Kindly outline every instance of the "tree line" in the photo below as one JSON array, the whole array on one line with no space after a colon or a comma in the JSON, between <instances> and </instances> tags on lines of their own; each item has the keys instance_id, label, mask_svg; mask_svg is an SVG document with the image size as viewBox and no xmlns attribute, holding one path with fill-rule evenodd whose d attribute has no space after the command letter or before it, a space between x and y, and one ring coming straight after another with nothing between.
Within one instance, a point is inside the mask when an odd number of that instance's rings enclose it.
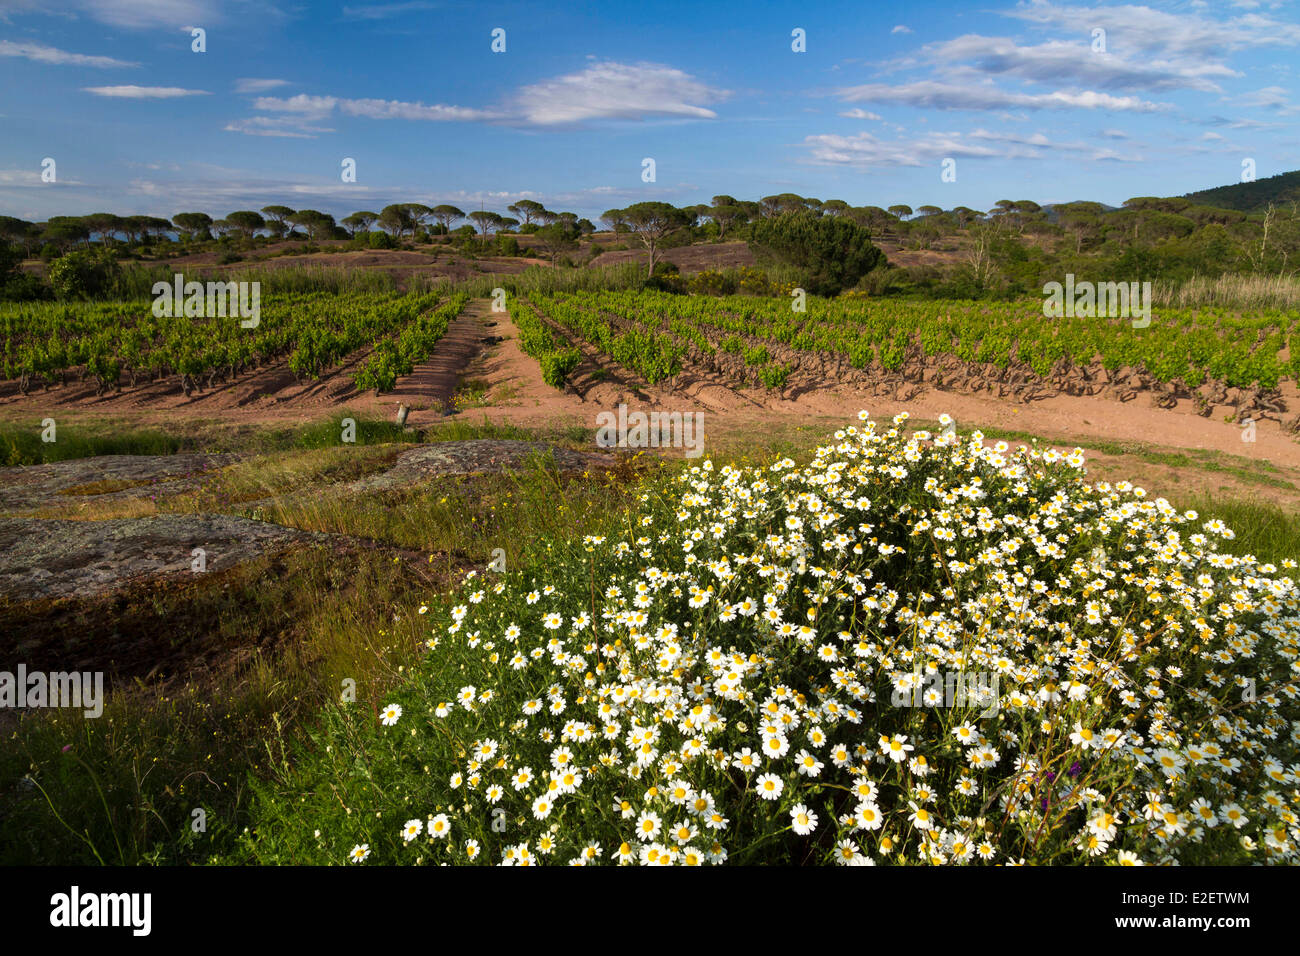
<instances>
[{"instance_id":1,"label":"tree line","mask_svg":"<svg viewBox=\"0 0 1300 956\"><path fill-rule=\"evenodd\" d=\"M646 255L646 277L653 277L667 247L697 242L743 240L763 259L803 265L818 285L835 285L828 262L838 255L874 261L870 292L907 291L962 296L1032 294L1045 280L1070 271L1120 279L1127 277L1177 280L1228 272L1293 273L1300 258L1300 212L1295 201L1253 212L1214 206L1186 197L1133 197L1118 207L1083 201L1043 206L1031 200L1002 199L986 210L932 205L853 206L841 199L823 200L787 192L747 201L722 193L708 203L680 206L651 200L605 211L598 219L606 230L640 243ZM531 235L528 251L559 262L598 228L590 220L525 199L505 207L508 215L485 209L467 211L450 204L395 203L375 211L360 210L338 220L326 212L279 205L231 212L218 220L203 212L183 212L170 218L100 214L52 217L42 224L0 216L0 245L49 259L96 244L119 255L163 243L245 245L250 241L350 239L378 249L456 237L484 252L483 241L496 235L495 254L520 255L514 236ZM863 252L873 242L893 243L900 250L939 250L947 254L940 264L916 264L900 270Z\"/></svg>"}]
</instances>

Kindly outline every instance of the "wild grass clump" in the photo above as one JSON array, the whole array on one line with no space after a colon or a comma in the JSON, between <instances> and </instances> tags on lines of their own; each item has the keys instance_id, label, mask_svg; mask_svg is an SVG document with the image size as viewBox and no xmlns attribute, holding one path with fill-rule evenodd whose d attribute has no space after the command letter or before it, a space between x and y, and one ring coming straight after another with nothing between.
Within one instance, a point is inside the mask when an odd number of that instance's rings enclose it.
<instances>
[{"instance_id":1,"label":"wild grass clump","mask_svg":"<svg viewBox=\"0 0 1300 956\"><path fill-rule=\"evenodd\" d=\"M539 266L533 266L515 274L489 274L461 280L451 284L451 288L475 298L492 297L494 288L502 288L513 295L550 294L566 292L631 289L640 287L645 280L645 270L639 263L631 262L607 266L567 269ZM436 280L435 285L442 286L444 280Z\"/></svg>"},{"instance_id":2,"label":"wild grass clump","mask_svg":"<svg viewBox=\"0 0 1300 956\"><path fill-rule=\"evenodd\" d=\"M1283 274L1265 275L1254 273L1226 273L1217 277L1197 276L1180 283L1156 282L1153 286L1153 298L1156 305L1181 308L1215 307L1250 309L1289 309L1300 308L1300 276Z\"/></svg>"},{"instance_id":3,"label":"wild grass clump","mask_svg":"<svg viewBox=\"0 0 1300 956\"><path fill-rule=\"evenodd\" d=\"M0 631L42 634L47 642L63 632L69 640L111 643L127 653L142 635L166 633L179 651L194 657L190 671L163 675L108 675L103 714L88 718L80 709L5 712L0 749L0 865L128 865L200 863L218 846L232 845L246 810L248 779L277 764L302 723L348 690L363 706L376 706L418 644L416 581L426 579L425 570L381 553L338 554L323 550L305 550L275 558L260 558L180 589L151 585L52 611L48 620L31 621L20 606L0 602Z\"/></svg>"},{"instance_id":4,"label":"wild grass clump","mask_svg":"<svg viewBox=\"0 0 1300 956\"><path fill-rule=\"evenodd\" d=\"M55 441L43 441L42 434L45 428L34 422L28 427L13 423L0 423L0 466L34 465L104 455L165 455L190 450L194 447L183 436L156 429L133 429L126 431L114 431L60 427L54 432Z\"/></svg>"},{"instance_id":5,"label":"wild grass clump","mask_svg":"<svg viewBox=\"0 0 1300 956\"><path fill-rule=\"evenodd\" d=\"M1082 454L983 445L982 436L904 434L902 414L889 426L845 427L803 467L786 458L761 467L694 465L660 488L650 484L635 511L552 551L550 559L520 572L471 572L455 600L432 606L426 622L427 656L376 710L346 704L328 709L309 750L277 762L271 781L257 784L250 827L224 862L577 864L826 863L1242 864L1295 862L1300 590L1272 564L1228 553L1232 530L1124 483L1085 483Z\"/></svg>"},{"instance_id":6,"label":"wild grass clump","mask_svg":"<svg viewBox=\"0 0 1300 956\"><path fill-rule=\"evenodd\" d=\"M112 298L124 300L152 300L154 284L158 282L173 284L175 273L182 272L186 281L259 282L261 296L320 292L336 294L357 293L385 294L400 291L393 275L388 271L324 266L291 266L276 268L215 269L204 266L183 267L173 264L132 266L122 270L112 289Z\"/></svg>"}]
</instances>

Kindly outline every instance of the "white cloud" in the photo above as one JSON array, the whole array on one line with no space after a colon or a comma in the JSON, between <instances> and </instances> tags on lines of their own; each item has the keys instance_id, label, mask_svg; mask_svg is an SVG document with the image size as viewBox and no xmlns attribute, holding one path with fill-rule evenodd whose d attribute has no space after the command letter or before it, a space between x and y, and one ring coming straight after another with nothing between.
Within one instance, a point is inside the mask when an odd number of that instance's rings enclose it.
<instances>
[{"instance_id":1,"label":"white cloud","mask_svg":"<svg viewBox=\"0 0 1300 956\"><path fill-rule=\"evenodd\" d=\"M592 64L585 70L525 87L516 95L514 107L523 122L536 125L559 125L599 119L640 119L651 117L715 118L717 114L699 103L717 102L729 96L729 91L711 88L678 69L654 63L625 64L605 61Z\"/></svg>"},{"instance_id":2,"label":"white cloud","mask_svg":"<svg viewBox=\"0 0 1300 956\"><path fill-rule=\"evenodd\" d=\"M262 93L288 84L288 80L278 79L239 78L235 83L235 92L241 94L247 94Z\"/></svg>"},{"instance_id":3,"label":"white cloud","mask_svg":"<svg viewBox=\"0 0 1300 956\"><path fill-rule=\"evenodd\" d=\"M335 132L333 128L312 125L294 116L285 116L265 117L257 116L230 122L223 129L230 132L235 132L256 136L290 138L316 138L318 134Z\"/></svg>"},{"instance_id":4,"label":"white cloud","mask_svg":"<svg viewBox=\"0 0 1300 956\"><path fill-rule=\"evenodd\" d=\"M299 94L289 98L269 97L259 97L254 100L253 108L260 111L284 112L300 114L305 117L320 118L327 116L332 112L339 101L336 97Z\"/></svg>"},{"instance_id":5,"label":"white cloud","mask_svg":"<svg viewBox=\"0 0 1300 956\"><path fill-rule=\"evenodd\" d=\"M1240 106L1273 110L1282 115L1289 115L1300 111L1300 107L1291 104L1287 89L1275 86L1267 87L1236 97L1235 104Z\"/></svg>"},{"instance_id":6,"label":"white cloud","mask_svg":"<svg viewBox=\"0 0 1300 956\"><path fill-rule=\"evenodd\" d=\"M1109 53L1094 53L1087 40L1071 41L1054 40L1026 47L1009 38L968 34L953 39L924 46L918 55L951 76L966 74L972 76L994 75L1015 77L1027 81L1052 85L1083 85L1112 90L1169 90L1186 88L1213 91L1220 90L1212 78L1231 78L1242 75L1210 57L1185 55L1162 58L1145 54L1129 59L1117 52L1118 41L1113 42Z\"/></svg>"},{"instance_id":7,"label":"white cloud","mask_svg":"<svg viewBox=\"0 0 1300 956\"><path fill-rule=\"evenodd\" d=\"M439 105L427 106L421 103L376 99L342 99L338 101L340 110L345 114L376 119L396 119L438 121L464 121L490 119L496 115L486 111L462 107Z\"/></svg>"},{"instance_id":8,"label":"white cloud","mask_svg":"<svg viewBox=\"0 0 1300 956\"><path fill-rule=\"evenodd\" d=\"M1098 162L1110 161L1119 162L1139 162L1143 161L1141 157L1130 156L1126 156L1108 148L1093 150L1088 157L1091 161Z\"/></svg>"},{"instance_id":9,"label":"white cloud","mask_svg":"<svg viewBox=\"0 0 1300 956\"><path fill-rule=\"evenodd\" d=\"M270 96L257 97L252 104L256 111L294 114L305 120L321 120L335 113L369 118L426 121L507 122L525 125L554 126L604 119L641 119L659 117L716 118L716 112L696 104L724 99L730 93L703 84L680 70L657 64L625 64L598 61L582 71L521 88L507 106L496 110L373 98L348 98L302 94L285 98Z\"/></svg>"},{"instance_id":10,"label":"white cloud","mask_svg":"<svg viewBox=\"0 0 1300 956\"><path fill-rule=\"evenodd\" d=\"M1164 110L1167 106L1128 96L1118 96L1092 91L1070 92L1062 91L1034 94L1008 92L991 84L969 85L926 80L892 86L885 84L868 84L840 89L837 94L847 102L891 103L944 110L982 110L1016 108L1035 110L1086 109L1149 113Z\"/></svg>"},{"instance_id":11,"label":"white cloud","mask_svg":"<svg viewBox=\"0 0 1300 956\"><path fill-rule=\"evenodd\" d=\"M891 34L910 34L914 32L911 29L904 25L896 25L890 30Z\"/></svg>"},{"instance_id":12,"label":"white cloud","mask_svg":"<svg viewBox=\"0 0 1300 956\"><path fill-rule=\"evenodd\" d=\"M1053 145L1053 141L1044 134L1038 133L1027 136L1014 133L991 132L981 128L968 133L969 137L988 141L1013 143L1038 147L1043 147Z\"/></svg>"},{"instance_id":13,"label":"white cloud","mask_svg":"<svg viewBox=\"0 0 1300 956\"><path fill-rule=\"evenodd\" d=\"M254 109L262 111L298 114L305 119L322 119L337 110L343 114L378 119L396 119L442 121L470 121L496 118L497 114L486 111L461 107L416 103L394 100L370 99L355 99L299 94L290 98L258 97L254 102Z\"/></svg>"},{"instance_id":14,"label":"white cloud","mask_svg":"<svg viewBox=\"0 0 1300 956\"><path fill-rule=\"evenodd\" d=\"M254 16L261 25L271 21L283 21L286 17L273 0L60 0L56 4L45 0L1 0L7 11L0 11L0 20L5 13L14 14L44 13L65 16L82 14L100 23L128 29L158 29L174 31L184 24L195 24L208 29L229 20L242 20Z\"/></svg>"},{"instance_id":15,"label":"white cloud","mask_svg":"<svg viewBox=\"0 0 1300 956\"><path fill-rule=\"evenodd\" d=\"M1204 125L1220 127L1231 129L1273 129L1279 127L1283 124L1265 122L1251 119L1235 118L1229 118L1221 116L1214 116L1200 122Z\"/></svg>"},{"instance_id":16,"label":"white cloud","mask_svg":"<svg viewBox=\"0 0 1300 956\"><path fill-rule=\"evenodd\" d=\"M147 87L135 85L120 85L118 86L84 87L83 90L98 96L134 99L164 99L198 95L210 95L208 91L192 90L176 87Z\"/></svg>"},{"instance_id":17,"label":"white cloud","mask_svg":"<svg viewBox=\"0 0 1300 956\"><path fill-rule=\"evenodd\" d=\"M839 115L846 118L876 121L882 120L882 117L878 114L858 108L854 108L849 110L841 112Z\"/></svg>"},{"instance_id":18,"label":"white cloud","mask_svg":"<svg viewBox=\"0 0 1300 956\"><path fill-rule=\"evenodd\" d=\"M1096 161L1139 161L1138 157L1126 157L1112 150L1077 141L1068 142L1037 134L1026 136L977 129L969 133L951 132L927 133L909 140L885 141L869 133L860 133L853 136L827 135L807 136L804 141L811 154L810 162L820 165L836 165L863 168L872 167L921 166L946 158L1015 159L1047 159L1063 153Z\"/></svg>"},{"instance_id":19,"label":"white cloud","mask_svg":"<svg viewBox=\"0 0 1300 956\"><path fill-rule=\"evenodd\" d=\"M7 187L34 187L42 185L40 170L18 169L0 169L0 186Z\"/></svg>"},{"instance_id":20,"label":"white cloud","mask_svg":"<svg viewBox=\"0 0 1300 956\"><path fill-rule=\"evenodd\" d=\"M919 166L926 162L942 157L996 157L1003 154L991 147L962 143L958 133L932 133L910 141L884 141L866 131L852 136L829 134L807 136L804 143L811 149L811 162L821 165L838 165L858 167L889 166Z\"/></svg>"},{"instance_id":21,"label":"white cloud","mask_svg":"<svg viewBox=\"0 0 1300 956\"><path fill-rule=\"evenodd\" d=\"M173 26L178 23L210 23L216 21L220 5L210 0L78 0L78 5L91 16L106 23L131 28Z\"/></svg>"},{"instance_id":22,"label":"white cloud","mask_svg":"<svg viewBox=\"0 0 1300 956\"><path fill-rule=\"evenodd\" d=\"M78 54L35 43L18 43L0 39L0 56L22 57L37 62L49 64L104 68L135 67L138 63L124 61L109 57Z\"/></svg>"},{"instance_id":23,"label":"white cloud","mask_svg":"<svg viewBox=\"0 0 1300 956\"><path fill-rule=\"evenodd\" d=\"M1300 44L1300 24L1284 22L1259 14L1249 14L1218 20L1197 14L1170 13L1142 5L1120 5L1095 7L1059 6L1045 0L1020 4L1005 15L1041 25L1056 27L1076 35L1091 37L1092 29L1099 27L1107 30L1109 48L1119 47L1220 59L1225 52L1269 46L1292 46Z\"/></svg>"},{"instance_id":24,"label":"white cloud","mask_svg":"<svg viewBox=\"0 0 1300 956\"><path fill-rule=\"evenodd\" d=\"M385 19L407 13L436 9L440 5L427 0L407 0L407 2L380 4L374 4L363 6L345 6L342 10L343 15L346 19L369 20Z\"/></svg>"}]
</instances>

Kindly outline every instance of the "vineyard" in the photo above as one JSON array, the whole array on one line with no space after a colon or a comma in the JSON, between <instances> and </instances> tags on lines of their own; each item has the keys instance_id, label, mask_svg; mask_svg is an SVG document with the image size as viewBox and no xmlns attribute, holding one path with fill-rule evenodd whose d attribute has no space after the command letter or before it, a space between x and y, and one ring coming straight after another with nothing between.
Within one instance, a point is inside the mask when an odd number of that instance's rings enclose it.
<instances>
[{"instance_id":1,"label":"vineyard","mask_svg":"<svg viewBox=\"0 0 1300 956\"><path fill-rule=\"evenodd\" d=\"M4 341L2 378L17 381L20 393L65 382L71 373L94 381L98 395L176 376L185 395L236 379L243 373L283 359L299 382L315 379L357 350L368 347L373 351L353 375L357 389L392 390L397 379L429 356L467 300L465 294L348 294L306 293L268 297L261 305L260 321L255 328L244 328L233 318L155 317L150 301L14 306L0 309L0 333Z\"/></svg>"},{"instance_id":2,"label":"vineyard","mask_svg":"<svg viewBox=\"0 0 1300 956\"><path fill-rule=\"evenodd\" d=\"M917 301L846 296L832 300L808 297L801 312L785 297L683 295L653 291L576 291L512 295L507 306L523 352L537 362L544 383L562 390L583 365L621 369L638 381L675 388L703 380L732 389L764 389L790 399L817 389L844 385L905 402L925 387L1027 401L1059 395L1102 396L1125 402L1147 392L1153 405L1172 409L1183 399L1202 416L1226 405L1240 416L1277 419L1295 431L1297 409L1287 409L1280 383L1300 378L1300 355L1291 347L1300 313L1280 310L1160 309L1144 329L1124 319L1044 318L1040 302ZM65 382L70 375L93 383L99 395L175 377L186 396L236 379L250 370L281 362L300 383L315 380L360 351L364 359L346 370L357 390L389 391L432 353L468 300L463 292L292 294L268 296L255 329L226 318L155 317L148 301L14 306L0 309L4 346L2 375L23 393Z\"/></svg>"},{"instance_id":3,"label":"vineyard","mask_svg":"<svg viewBox=\"0 0 1300 956\"><path fill-rule=\"evenodd\" d=\"M805 311L793 311L790 301L743 296L705 297L653 292L605 291L534 295L514 301L509 312L518 327L539 344L530 353L542 359L582 343L650 384L673 379L685 370L718 376L731 386L805 390L832 383L859 384L897 395L912 383L958 391L983 391L1028 401L1053 394L1109 395L1125 402L1146 390L1158 406L1171 407L1181 398L1194 399L1199 411L1227 402L1258 415L1281 414L1279 382L1300 377L1300 355L1290 348L1300 313L1269 309L1247 316L1225 309L1160 309L1149 327L1137 329L1126 319L1044 318L1040 302L991 303L807 298Z\"/></svg>"}]
</instances>

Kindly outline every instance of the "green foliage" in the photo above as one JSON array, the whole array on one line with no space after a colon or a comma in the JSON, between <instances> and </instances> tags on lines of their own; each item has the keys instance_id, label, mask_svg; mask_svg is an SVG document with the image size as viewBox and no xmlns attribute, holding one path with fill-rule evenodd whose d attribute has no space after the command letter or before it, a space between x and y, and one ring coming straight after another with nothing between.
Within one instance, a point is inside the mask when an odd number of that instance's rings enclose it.
<instances>
[{"instance_id":1,"label":"green foliage","mask_svg":"<svg viewBox=\"0 0 1300 956\"><path fill-rule=\"evenodd\" d=\"M398 248L398 243L396 239L387 232L380 230L375 230L368 233L368 247L374 249L393 249Z\"/></svg>"},{"instance_id":2,"label":"green foliage","mask_svg":"<svg viewBox=\"0 0 1300 956\"><path fill-rule=\"evenodd\" d=\"M20 265L23 258L22 251L16 246L12 246L0 238L0 301L32 301L49 298L53 292L39 277L21 270Z\"/></svg>"},{"instance_id":3,"label":"green foliage","mask_svg":"<svg viewBox=\"0 0 1300 956\"><path fill-rule=\"evenodd\" d=\"M758 369L758 376L763 385L772 389L778 389L784 387L791 369L789 366L774 362L770 362Z\"/></svg>"},{"instance_id":4,"label":"green foliage","mask_svg":"<svg viewBox=\"0 0 1300 956\"><path fill-rule=\"evenodd\" d=\"M70 252L51 263L48 269L48 278L56 296L61 300L81 300L101 297L110 291L121 270L111 251L103 247Z\"/></svg>"},{"instance_id":5,"label":"green foliage","mask_svg":"<svg viewBox=\"0 0 1300 956\"><path fill-rule=\"evenodd\" d=\"M520 347L527 354L537 359L544 382L557 389L563 389L569 376L581 362L581 353L577 348L571 347L557 334L552 330L528 301L515 298L508 309L512 320L520 334Z\"/></svg>"},{"instance_id":6,"label":"green foliage","mask_svg":"<svg viewBox=\"0 0 1300 956\"><path fill-rule=\"evenodd\" d=\"M869 231L846 217L836 216L817 217L806 213L789 213L757 221L750 229L749 247L761 258L790 264L799 270L801 285L809 294L831 296L854 286L882 260L883 255L871 241Z\"/></svg>"},{"instance_id":7,"label":"green foliage","mask_svg":"<svg viewBox=\"0 0 1300 956\"><path fill-rule=\"evenodd\" d=\"M167 455L191 449L182 437L157 430L141 430L123 431L115 429L110 433L100 433L70 425L59 425L55 443L42 441L40 426L35 422L30 426L0 423L0 466L27 466L104 455Z\"/></svg>"},{"instance_id":8,"label":"green foliage","mask_svg":"<svg viewBox=\"0 0 1300 956\"><path fill-rule=\"evenodd\" d=\"M409 314L417 312L417 317L395 323L401 329L396 335L378 342L371 356L355 376L356 387L360 390L374 389L378 392L391 391L395 386L398 377L412 373L415 365L431 355L437 343L446 332L452 319L464 308L467 298L464 294L456 294L436 308L426 311L437 300L435 295L413 297L404 304Z\"/></svg>"},{"instance_id":9,"label":"green foliage","mask_svg":"<svg viewBox=\"0 0 1300 956\"><path fill-rule=\"evenodd\" d=\"M179 375L187 392L234 378L257 365L287 357L288 368L302 381L315 378L364 345L376 345L375 357L358 372L361 388L391 388L395 379L427 356L465 302L465 294L341 291L336 294L319 292L263 294L259 326L246 330L235 317L153 316L151 301L44 305L14 305L0 308L0 333L4 334L0 377L18 380L20 391L59 380L69 369L80 365L97 382L100 392L161 377Z\"/></svg>"},{"instance_id":10,"label":"green foliage","mask_svg":"<svg viewBox=\"0 0 1300 956\"><path fill-rule=\"evenodd\" d=\"M569 375L581 363L581 352L576 348L571 348L545 352L539 358L539 364L544 382L552 387L563 388Z\"/></svg>"}]
</instances>

